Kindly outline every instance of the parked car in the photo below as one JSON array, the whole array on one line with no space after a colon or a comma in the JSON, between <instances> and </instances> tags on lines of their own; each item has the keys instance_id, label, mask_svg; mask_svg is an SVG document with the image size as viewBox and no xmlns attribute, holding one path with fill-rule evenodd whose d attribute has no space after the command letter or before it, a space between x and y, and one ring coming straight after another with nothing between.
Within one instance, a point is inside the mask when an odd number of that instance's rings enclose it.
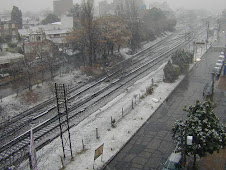
<instances>
[{"instance_id":1,"label":"parked car","mask_svg":"<svg viewBox=\"0 0 226 170\"><path fill-rule=\"evenodd\" d=\"M218 59L221 60L225 61L223 60L225 60L225 56L224 55L220 55Z\"/></svg>"},{"instance_id":2,"label":"parked car","mask_svg":"<svg viewBox=\"0 0 226 170\"><path fill-rule=\"evenodd\" d=\"M182 164L181 166L182 160L182 156L180 152L176 153L174 151L163 165L163 169L161 170L181 170L182 168Z\"/></svg>"},{"instance_id":3,"label":"parked car","mask_svg":"<svg viewBox=\"0 0 226 170\"><path fill-rule=\"evenodd\" d=\"M204 88L203 91L203 97L210 97L212 95L213 89L212 90L213 86L213 82L209 83L207 83Z\"/></svg>"},{"instance_id":4,"label":"parked car","mask_svg":"<svg viewBox=\"0 0 226 170\"><path fill-rule=\"evenodd\" d=\"M216 63L216 67L222 67L224 62L223 60L218 60Z\"/></svg>"}]
</instances>

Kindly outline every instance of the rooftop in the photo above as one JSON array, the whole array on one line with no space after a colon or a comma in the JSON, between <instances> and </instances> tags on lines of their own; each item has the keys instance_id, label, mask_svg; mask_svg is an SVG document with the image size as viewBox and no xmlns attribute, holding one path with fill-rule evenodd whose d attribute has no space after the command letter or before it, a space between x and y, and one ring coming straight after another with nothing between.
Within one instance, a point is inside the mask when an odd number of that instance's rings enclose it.
<instances>
[{"instance_id":1,"label":"rooftop","mask_svg":"<svg viewBox=\"0 0 226 170\"><path fill-rule=\"evenodd\" d=\"M23 58L24 56L22 54L16 53L4 52L0 52L0 65L5 64L12 62L14 62L18 61L18 60Z\"/></svg>"}]
</instances>

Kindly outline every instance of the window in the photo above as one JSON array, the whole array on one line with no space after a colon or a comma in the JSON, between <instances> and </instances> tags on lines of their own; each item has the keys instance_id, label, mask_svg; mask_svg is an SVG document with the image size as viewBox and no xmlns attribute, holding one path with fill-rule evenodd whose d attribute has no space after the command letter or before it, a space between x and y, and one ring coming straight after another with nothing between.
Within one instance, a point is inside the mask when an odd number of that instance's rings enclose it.
<instances>
[{"instance_id":1,"label":"window","mask_svg":"<svg viewBox=\"0 0 226 170\"><path fill-rule=\"evenodd\" d=\"M9 24L4 24L4 29L9 29Z\"/></svg>"},{"instance_id":2,"label":"window","mask_svg":"<svg viewBox=\"0 0 226 170\"><path fill-rule=\"evenodd\" d=\"M39 37L38 35L36 38L37 41L40 41L41 39L40 35Z\"/></svg>"},{"instance_id":3,"label":"window","mask_svg":"<svg viewBox=\"0 0 226 170\"><path fill-rule=\"evenodd\" d=\"M54 34L54 37L60 37L60 34Z\"/></svg>"},{"instance_id":4,"label":"window","mask_svg":"<svg viewBox=\"0 0 226 170\"><path fill-rule=\"evenodd\" d=\"M5 27L4 32L5 34L9 34L10 30L8 28L6 29Z\"/></svg>"}]
</instances>

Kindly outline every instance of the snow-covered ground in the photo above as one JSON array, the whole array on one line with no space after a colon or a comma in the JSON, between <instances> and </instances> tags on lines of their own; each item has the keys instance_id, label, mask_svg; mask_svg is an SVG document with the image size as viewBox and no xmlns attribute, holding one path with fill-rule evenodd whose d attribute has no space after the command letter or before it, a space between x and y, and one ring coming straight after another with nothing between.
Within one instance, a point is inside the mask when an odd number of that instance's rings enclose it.
<instances>
[{"instance_id":1,"label":"snow-covered ground","mask_svg":"<svg viewBox=\"0 0 226 170\"><path fill-rule=\"evenodd\" d=\"M1 122L19 114L24 111L44 101L45 101L54 96L54 91L53 93L54 88L54 84L55 82L59 83L63 83L72 86L72 87L77 85L81 82L86 82L89 78L79 70L74 70L73 72L59 76L56 76L53 81L44 82L43 84L35 85L32 87L33 91L25 90L22 93L16 94L11 95L4 98L0 102L0 122Z\"/></svg>"}]
</instances>

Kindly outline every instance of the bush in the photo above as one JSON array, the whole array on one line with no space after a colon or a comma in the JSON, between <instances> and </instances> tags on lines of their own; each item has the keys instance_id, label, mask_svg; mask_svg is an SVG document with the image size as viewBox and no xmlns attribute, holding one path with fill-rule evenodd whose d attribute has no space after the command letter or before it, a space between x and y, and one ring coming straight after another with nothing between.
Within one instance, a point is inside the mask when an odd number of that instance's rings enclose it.
<instances>
[{"instance_id":1,"label":"bush","mask_svg":"<svg viewBox=\"0 0 226 170\"><path fill-rule=\"evenodd\" d=\"M187 52L183 50L179 50L175 52L172 56L172 63L179 66L180 68L180 73L185 74L183 73L187 73L189 68L189 64L193 63L193 54L191 52Z\"/></svg>"},{"instance_id":2,"label":"bush","mask_svg":"<svg viewBox=\"0 0 226 170\"><path fill-rule=\"evenodd\" d=\"M11 48L16 48L17 46L17 44L15 43L10 43L12 42L8 43L8 46Z\"/></svg>"},{"instance_id":3,"label":"bush","mask_svg":"<svg viewBox=\"0 0 226 170\"><path fill-rule=\"evenodd\" d=\"M147 94L150 95L152 94L154 90L152 86L151 86L147 88L146 91Z\"/></svg>"},{"instance_id":4,"label":"bush","mask_svg":"<svg viewBox=\"0 0 226 170\"><path fill-rule=\"evenodd\" d=\"M171 62L170 59L164 68L163 71L164 71L165 81L168 82L172 83L173 82L177 79L179 75L178 73L179 69L178 67L174 67Z\"/></svg>"}]
</instances>

